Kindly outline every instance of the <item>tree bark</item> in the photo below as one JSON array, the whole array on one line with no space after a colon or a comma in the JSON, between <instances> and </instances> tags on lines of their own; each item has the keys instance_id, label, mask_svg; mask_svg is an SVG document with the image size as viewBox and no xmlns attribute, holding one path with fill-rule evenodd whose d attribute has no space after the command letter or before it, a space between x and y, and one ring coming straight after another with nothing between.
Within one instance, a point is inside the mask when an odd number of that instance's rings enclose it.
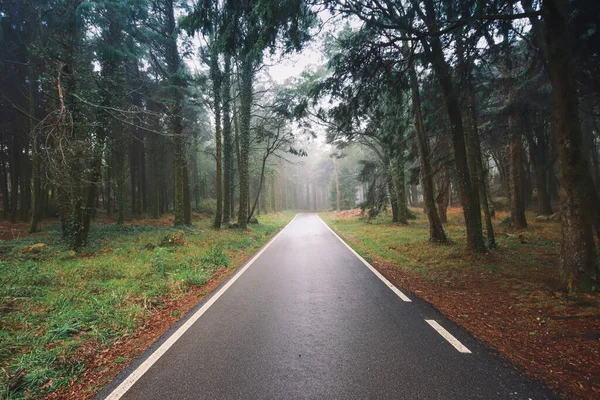
<instances>
[{"instance_id":1,"label":"tree bark","mask_svg":"<svg viewBox=\"0 0 600 400\"><path fill-rule=\"evenodd\" d=\"M20 174L19 163L19 150L20 145L19 141L17 137L18 135L17 133L13 133L12 138L11 160L10 167L10 180L11 184L10 188L11 192L10 201L11 218L10 219L11 223L16 223L18 215L17 213L19 192L18 190L19 186L19 178Z\"/></svg>"},{"instance_id":2,"label":"tree bark","mask_svg":"<svg viewBox=\"0 0 600 400\"><path fill-rule=\"evenodd\" d=\"M182 168L183 180L183 206L184 224L188 226L192 226L191 213L191 203L190 186L189 177L187 156L185 152L187 145L186 147L184 141L184 152Z\"/></svg>"},{"instance_id":3,"label":"tree bark","mask_svg":"<svg viewBox=\"0 0 600 400\"><path fill-rule=\"evenodd\" d=\"M513 229L521 230L527 228L527 223L525 213L524 184L524 177L522 147L522 142L520 133L513 132L509 145L510 158L509 171L510 206L511 220L510 224ZM514 130L514 122L509 122L509 129ZM508 118L512 121L512 116Z\"/></svg>"},{"instance_id":4,"label":"tree bark","mask_svg":"<svg viewBox=\"0 0 600 400\"><path fill-rule=\"evenodd\" d=\"M39 222L41 218L41 203L42 189L40 171L40 165L37 144L34 139L34 130L36 124L34 118L36 107L35 87L37 83L37 76L35 68L35 59L30 55L28 68L29 76L29 122L30 146L32 151L31 180L31 217L29 227L29 232L33 233L37 231Z\"/></svg>"},{"instance_id":5,"label":"tree bark","mask_svg":"<svg viewBox=\"0 0 600 400\"><path fill-rule=\"evenodd\" d=\"M443 177L440 179L439 190L438 194L436 198L436 202L441 223L447 223L447 209L450 203L451 193L450 183L449 181L448 174L445 170L443 173Z\"/></svg>"},{"instance_id":6,"label":"tree bark","mask_svg":"<svg viewBox=\"0 0 600 400\"><path fill-rule=\"evenodd\" d=\"M2 156L1 163L1 171L2 175L0 179L0 189L2 194L3 214L3 218L6 219L10 216L10 197L8 187L8 174L5 160L4 160Z\"/></svg>"},{"instance_id":7,"label":"tree bark","mask_svg":"<svg viewBox=\"0 0 600 400\"><path fill-rule=\"evenodd\" d=\"M389 198L392 211L392 223L400 223L399 217L398 198L398 194L396 188L394 184L394 174L397 173L394 169L389 159L385 162L389 165L386 165L386 175L388 190ZM407 223L404 219L403 223Z\"/></svg>"},{"instance_id":8,"label":"tree bark","mask_svg":"<svg viewBox=\"0 0 600 400\"><path fill-rule=\"evenodd\" d=\"M224 69L222 79L222 89L223 133L223 150L224 166L223 189L223 223L228 224L231 219L231 205L233 201L232 195L233 153L231 117L231 56L225 53L224 62Z\"/></svg>"},{"instance_id":9,"label":"tree bark","mask_svg":"<svg viewBox=\"0 0 600 400\"><path fill-rule=\"evenodd\" d=\"M182 64L177 45L177 40L176 27L173 2L167 2L167 6L165 11L166 23L166 31L168 34L165 44L166 49L165 54L170 89L171 105L169 119L170 126L173 137L174 149L174 164L173 166L175 183L174 204L174 211L175 215L174 226L191 225L191 220L189 190L189 180L187 176L186 153L186 140L183 128L182 110L183 104L183 92L185 85L182 75Z\"/></svg>"},{"instance_id":10,"label":"tree bark","mask_svg":"<svg viewBox=\"0 0 600 400\"><path fill-rule=\"evenodd\" d=\"M550 215L553 213L551 203L551 198L549 188L549 173L554 163L548 161L548 145L546 136L543 127L532 128L527 117L524 119L525 131L525 135L527 142L531 161L533 165L538 200L537 201L538 208L537 215Z\"/></svg>"},{"instance_id":11,"label":"tree bark","mask_svg":"<svg viewBox=\"0 0 600 400\"><path fill-rule=\"evenodd\" d=\"M510 225L512 229L522 230L527 228L527 223L525 213L525 188L523 158L523 150L521 133L518 129L516 112L514 105L517 95L515 86L516 84L513 74L510 46L508 43L506 52L507 60L507 68L509 76L506 77L508 82L509 90L508 100L511 111L508 117L509 149L509 177ZM506 41L508 36L506 33L505 39Z\"/></svg>"},{"instance_id":12,"label":"tree bark","mask_svg":"<svg viewBox=\"0 0 600 400\"><path fill-rule=\"evenodd\" d=\"M593 208L600 207L590 174L589 166L582 149L582 135L580 122L575 71L569 40L567 5L564 0L544 0L542 9L545 25L545 39L549 53L548 68L553 91L554 126L558 155L560 190L560 204L562 215L562 232L560 258L560 263L567 290L591 290L598 273L598 268L591 221L594 216Z\"/></svg>"},{"instance_id":13,"label":"tree bark","mask_svg":"<svg viewBox=\"0 0 600 400\"><path fill-rule=\"evenodd\" d=\"M441 41L438 36L434 36L429 39L431 47L427 52L440 85L447 109L451 131L459 189L467 233L467 247L471 250L477 252L485 252L486 250L482 235L482 229L479 198L477 191L473 190L471 176L467 160L463 122L458 98L451 77L448 64L445 60ZM433 29L437 29L433 0L425 0L426 21ZM428 48L429 44L424 41L424 45Z\"/></svg>"},{"instance_id":14,"label":"tree bark","mask_svg":"<svg viewBox=\"0 0 600 400\"><path fill-rule=\"evenodd\" d=\"M216 157L216 212L213 227L220 230L223 212L223 191L222 168L222 150L221 127L221 79L218 61L219 54L218 53L216 43L213 43L212 46L210 62L210 73L213 87L213 105L215 121L215 135Z\"/></svg>"},{"instance_id":15,"label":"tree bark","mask_svg":"<svg viewBox=\"0 0 600 400\"><path fill-rule=\"evenodd\" d=\"M258 185L256 196L251 210L248 216L248 221L249 223L259 203L259 200L262 189L264 177L266 163L269 153L267 153L267 155L263 157L261 167L260 179Z\"/></svg>"},{"instance_id":16,"label":"tree bark","mask_svg":"<svg viewBox=\"0 0 600 400\"><path fill-rule=\"evenodd\" d=\"M433 182L433 175L429 159L429 144L426 136L421 109L421 102L417 77L414 65L410 63L408 72L410 80L415 129L417 140L421 173L421 180L423 187L423 194L426 213L428 218L431 242L447 242L447 238L444 231L441 221L435 206Z\"/></svg>"},{"instance_id":17,"label":"tree bark","mask_svg":"<svg viewBox=\"0 0 600 400\"><path fill-rule=\"evenodd\" d=\"M240 193L238 217L238 224L241 229L247 229L247 220L249 204L249 157L250 135L251 112L253 97L253 79L254 75L252 59L249 54L241 61L240 94L240 132L239 136L240 150L239 171L240 189Z\"/></svg>"}]
</instances>

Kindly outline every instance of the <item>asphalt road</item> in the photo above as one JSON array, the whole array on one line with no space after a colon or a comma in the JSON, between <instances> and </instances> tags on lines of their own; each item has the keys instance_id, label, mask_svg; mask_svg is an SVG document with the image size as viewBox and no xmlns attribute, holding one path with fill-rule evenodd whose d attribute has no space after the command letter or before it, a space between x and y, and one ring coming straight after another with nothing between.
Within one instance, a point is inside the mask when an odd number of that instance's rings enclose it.
<instances>
[{"instance_id":1,"label":"asphalt road","mask_svg":"<svg viewBox=\"0 0 600 400\"><path fill-rule=\"evenodd\" d=\"M99 393L98 398L123 399L409 399L546 399L555 397L539 384L525 377L460 328L450 322L430 306L411 295L404 300L372 271L314 214L299 214L262 252L247 268L243 268L210 297L190 312L187 320L179 323L111 383ZM433 326L445 327L456 347L439 333Z\"/></svg>"}]
</instances>

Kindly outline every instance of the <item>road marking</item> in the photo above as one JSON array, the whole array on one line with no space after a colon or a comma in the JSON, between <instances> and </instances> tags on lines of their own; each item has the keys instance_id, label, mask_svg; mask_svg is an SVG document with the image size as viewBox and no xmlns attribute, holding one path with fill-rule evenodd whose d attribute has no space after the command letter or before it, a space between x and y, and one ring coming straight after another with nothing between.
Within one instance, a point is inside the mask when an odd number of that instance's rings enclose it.
<instances>
[{"instance_id":1,"label":"road marking","mask_svg":"<svg viewBox=\"0 0 600 400\"><path fill-rule=\"evenodd\" d=\"M274 237L230 280L198 310L138 367L116 388L104 399L107 400L118 400L150 369L153 364L157 362L182 335L211 307L225 292L262 254L283 232L296 218L298 214Z\"/></svg>"},{"instance_id":2,"label":"road marking","mask_svg":"<svg viewBox=\"0 0 600 400\"><path fill-rule=\"evenodd\" d=\"M411 299L404 294L369 263L361 256L351 247L338 235L317 215L319 219L333 234L336 237L367 267L387 286L399 297L406 302L411 302Z\"/></svg>"},{"instance_id":3,"label":"road marking","mask_svg":"<svg viewBox=\"0 0 600 400\"><path fill-rule=\"evenodd\" d=\"M434 320L424 320L434 329L454 347L461 353L471 353L471 351L459 341L436 321Z\"/></svg>"}]
</instances>

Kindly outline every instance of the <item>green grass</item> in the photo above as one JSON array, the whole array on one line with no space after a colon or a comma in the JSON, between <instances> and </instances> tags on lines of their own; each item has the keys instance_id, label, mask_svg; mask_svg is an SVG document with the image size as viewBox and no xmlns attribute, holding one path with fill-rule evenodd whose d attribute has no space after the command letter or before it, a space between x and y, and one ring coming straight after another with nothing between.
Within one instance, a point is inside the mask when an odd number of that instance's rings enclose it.
<instances>
[{"instance_id":1,"label":"green grass","mask_svg":"<svg viewBox=\"0 0 600 400\"><path fill-rule=\"evenodd\" d=\"M164 308L165 301L195 286L203 285L218 268L236 268L243 259L254 252L294 216L290 212L261 216L259 225L251 225L248 232L230 229L213 230L208 219L194 223L195 227L185 228L185 246L158 247L160 240L175 229L169 227L96 225L91 228L89 245L80 253L69 252L58 239L61 235L56 226L26 238L0 243L0 365L7 373L0 373L0 397L9 399L40 398L66 385L85 370L85 362L82 355L82 345L93 343L98 349L107 348L117 339L133 332L145 322L154 311ZM37 243L48 244L34 251L27 251L27 247Z\"/></svg>"},{"instance_id":2,"label":"green grass","mask_svg":"<svg viewBox=\"0 0 600 400\"><path fill-rule=\"evenodd\" d=\"M491 255L477 255L466 251L464 220L460 209L451 209L448 214L449 222L444 226L447 236L452 240L450 244L429 244L429 224L421 209L414 209L418 219L409 221L407 225L390 223L391 215L384 213L370 221L359 218L338 218L336 213L324 213L320 215L333 229L362 255L379 256L400 268L418 272L429 279L458 279L466 272L501 274L514 279L530 279L533 271L541 272L558 277L558 266L559 238L560 228L558 223L536 223L534 213L528 213L529 229L522 233L526 243L521 243L517 233L511 232L499 224L495 224L496 240L499 248L493 251ZM499 212L496 221L502 221L505 217L504 213Z\"/></svg>"}]
</instances>

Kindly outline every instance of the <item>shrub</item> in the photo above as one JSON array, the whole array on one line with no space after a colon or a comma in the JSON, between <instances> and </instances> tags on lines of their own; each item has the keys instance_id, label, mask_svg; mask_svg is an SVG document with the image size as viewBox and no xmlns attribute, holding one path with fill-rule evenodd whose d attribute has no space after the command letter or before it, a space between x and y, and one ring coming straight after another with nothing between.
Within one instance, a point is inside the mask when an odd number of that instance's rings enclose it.
<instances>
[{"instance_id":1,"label":"shrub","mask_svg":"<svg viewBox=\"0 0 600 400\"><path fill-rule=\"evenodd\" d=\"M217 267L228 267L228 260L227 256L223 251L221 246L212 246L208 251L202 258L201 260L204 264L208 264Z\"/></svg>"}]
</instances>

